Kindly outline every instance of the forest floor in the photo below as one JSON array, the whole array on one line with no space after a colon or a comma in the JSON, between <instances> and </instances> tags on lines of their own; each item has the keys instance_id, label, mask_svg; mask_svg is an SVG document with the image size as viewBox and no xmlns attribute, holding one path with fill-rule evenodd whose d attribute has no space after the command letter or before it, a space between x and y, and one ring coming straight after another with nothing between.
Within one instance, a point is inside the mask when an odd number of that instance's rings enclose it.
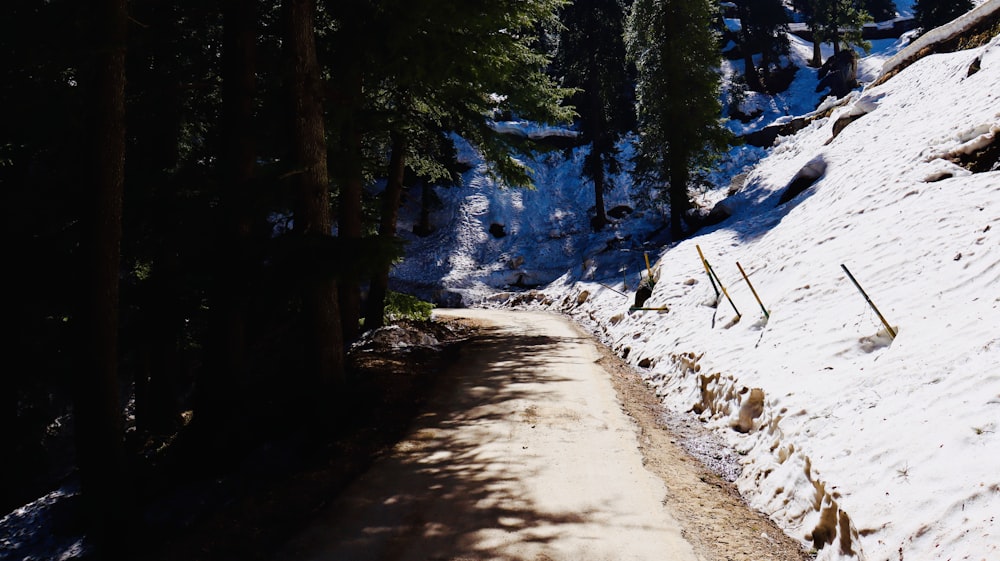
<instances>
[{"instance_id":1,"label":"forest floor","mask_svg":"<svg viewBox=\"0 0 1000 561\"><path fill-rule=\"evenodd\" d=\"M308 436L292 434L282 441L269 443L240 465L244 468L226 476L224 499L198 497L197 490L183 500L206 504L181 524L174 520L145 537L134 558L140 561L240 559L246 561L270 561L284 545L306 527L359 476L380 459L390 455L395 444L405 439L416 418L446 378L463 342L475 337L479 327L475 323L437 322L405 326L410 339L429 335L441 343L433 346L399 346L393 337L370 341L366 348L351 354L350 365L355 379L363 382L364 415L354 416L352 424L323 442L307 441ZM667 426L668 418L656 397L634 371L601 346L601 365L608 371L624 411L636 422L645 467L664 481L670 491L665 500L681 527L682 534L702 560L800 561L811 558L796 541L787 537L764 516L748 509L719 466L709 467L714 453L693 454L681 444L694 440L698 427L681 420L675 431Z\"/></svg>"}]
</instances>

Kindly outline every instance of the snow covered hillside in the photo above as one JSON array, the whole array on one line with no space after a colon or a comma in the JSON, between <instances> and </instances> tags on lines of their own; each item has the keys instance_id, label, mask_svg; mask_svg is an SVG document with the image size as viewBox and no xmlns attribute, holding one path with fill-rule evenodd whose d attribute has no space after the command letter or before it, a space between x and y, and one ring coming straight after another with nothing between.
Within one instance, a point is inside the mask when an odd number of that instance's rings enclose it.
<instances>
[{"instance_id":1,"label":"snow covered hillside","mask_svg":"<svg viewBox=\"0 0 1000 561\"><path fill-rule=\"evenodd\" d=\"M766 513L823 560L1000 559L1000 279L1000 172L996 165L1000 113L1000 37L983 47L922 57L884 83L852 93L829 114L769 149L735 148L700 199L707 207L724 198L734 217L672 246L655 229L666 222L665 209L620 175L606 207L625 205L635 209L600 235L589 232L590 187L579 180L581 148L565 162L560 152L527 163L536 170L537 191L500 190L475 169L467 173L465 187L437 190L442 202L432 237L412 239L407 260L395 270L396 282L448 303L471 305L533 305L571 314L637 367L671 409L697 415L741 456L744 468L736 483L751 505ZM644 254L648 254L657 283L647 306L669 311L629 311L638 280L646 269ZM863 80L872 82L900 44L885 44L862 63ZM720 278L737 309L714 290L699 255L699 248ZM812 183L790 202L778 204L785 190L803 174ZM897 335L892 336L841 266L852 273ZM765 315L736 265L743 267L770 316ZM514 283L536 289L496 294ZM980 14L999 7L992 0L979 6ZM795 80L816 80L803 68ZM802 81L791 91L810 92Z\"/></svg>"}]
</instances>

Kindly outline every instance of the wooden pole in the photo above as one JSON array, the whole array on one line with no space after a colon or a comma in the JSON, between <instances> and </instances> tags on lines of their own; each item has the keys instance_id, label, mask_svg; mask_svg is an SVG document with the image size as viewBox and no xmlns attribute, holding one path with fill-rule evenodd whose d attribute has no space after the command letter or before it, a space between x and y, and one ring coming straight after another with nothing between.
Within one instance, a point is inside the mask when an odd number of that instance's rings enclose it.
<instances>
[{"instance_id":1,"label":"wooden pole","mask_svg":"<svg viewBox=\"0 0 1000 561\"><path fill-rule=\"evenodd\" d=\"M761 308L766 318L769 319L769 313L763 304L747 275L742 267L738 261L737 266L741 273L751 290L754 296Z\"/></svg>"},{"instance_id":2,"label":"wooden pole","mask_svg":"<svg viewBox=\"0 0 1000 561\"><path fill-rule=\"evenodd\" d=\"M864 290L844 264L840 265L852 282L863 296L872 309L873 309L878 316L888 332L894 340L896 333L878 309Z\"/></svg>"},{"instance_id":3,"label":"wooden pole","mask_svg":"<svg viewBox=\"0 0 1000 561\"><path fill-rule=\"evenodd\" d=\"M697 250L704 267L717 298L720 296L719 290L715 283L713 276L707 261L705 258L699 245L695 245Z\"/></svg>"},{"instance_id":4,"label":"wooden pole","mask_svg":"<svg viewBox=\"0 0 1000 561\"><path fill-rule=\"evenodd\" d=\"M613 291L622 295L628 297L628 294L627 294L603 283L597 283L599 284L603 287Z\"/></svg>"},{"instance_id":5,"label":"wooden pole","mask_svg":"<svg viewBox=\"0 0 1000 561\"><path fill-rule=\"evenodd\" d=\"M706 259L705 264L708 268L710 275L714 276L716 281L721 289L726 298L729 302L733 308L736 313L738 320L741 316L741 314L738 310L735 305L721 281L710 264L709 264Z\"/></svg>"}]
</instances>

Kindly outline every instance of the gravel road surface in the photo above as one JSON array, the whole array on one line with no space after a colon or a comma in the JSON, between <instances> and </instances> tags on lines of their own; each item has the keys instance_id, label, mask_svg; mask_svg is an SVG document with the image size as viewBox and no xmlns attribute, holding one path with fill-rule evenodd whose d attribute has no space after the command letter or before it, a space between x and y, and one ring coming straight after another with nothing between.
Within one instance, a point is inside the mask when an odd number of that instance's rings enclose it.
<instances>
[{"instance_id":1,"label":"gravel road surface","mask_svg":"<svg viewBox=\"0 0 1000 561\"><path fill-rule=\"evenodd\" d=\"M277 559L303 561L588 561L669 560L673 561L774 560L787 561L807 559L797 544L788 540L764 518L746 508L728 483L688 456L664 427L654 399L636 376L565 318L549 313L462 309L435 311L436 318L476 323L482 333L466 344L435 398L405 439L316 517L316 521L288 544Z\"/></svg>"}]
</instances>

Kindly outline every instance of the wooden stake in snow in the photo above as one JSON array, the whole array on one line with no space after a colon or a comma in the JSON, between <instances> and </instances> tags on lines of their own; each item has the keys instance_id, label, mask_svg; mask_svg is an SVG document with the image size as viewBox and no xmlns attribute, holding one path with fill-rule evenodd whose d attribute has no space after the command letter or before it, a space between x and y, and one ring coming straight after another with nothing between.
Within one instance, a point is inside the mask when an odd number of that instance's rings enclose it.
<instances>
[{"instance_id":1,"label":"wooden stake in snow","mask_svg":"<svg viewBox=\"0 0 1000 561\"><path fill-rule=\"evenodd\" d=\"M736 313L736 318L737 322L741 318L741 314L736 307L718 276L710 264L704 256L699 246L696 246L703 263L711 279L714 278L713 287L714 289L716 281L719 287L715 290L718 297L718 290L720 289L733 308Z\"/></svg>"},{"instance_id":2,"label":"wooden stake in snow","mask_svg":"<svg viewBox=\"0 0 1000 561\"><path fill-rule=\"evenodd\" d=\"M893 339L896 337L896 333L872 301L864 290L844 264L840 265L852 282L863 296L872 309L874 310L883 324L887 331Z\"/></svg>"},{"instance_id":3,"label":"wooden stake in snow","mask_svg":"<svg viewBox=\"0 0 1000 561\"><path fill-rule=\"evenodd\" d=\"M705 258L699 245L695 245L699 255L702 262L716 296L716 300L720 295L719 290L715 283L713 276L707 261Z\"/></svg>"},{"instance_id":4,"label":"wooden stake in snow","mask_svg":"<svg viewBox=\"0 0 1000 561\"><path fill-rule=\"evenodd\" d=\"M603 283L597 283L604 287L622 295L628 297L629 295Z\"/></svg>"},{"instance_id":5,"label":"wooden stake in snow","mask_svg":"<svg viewBox=\"0 0 1000 561\"><path fill-rule=\"evenodd\" d=\"M748 277L741 265L737 262L737 266L749 287L754 296L761 308L765 316L765 318L769 319L769 313L763 304L761 300Z\"/></svg>"}]
</instances>

